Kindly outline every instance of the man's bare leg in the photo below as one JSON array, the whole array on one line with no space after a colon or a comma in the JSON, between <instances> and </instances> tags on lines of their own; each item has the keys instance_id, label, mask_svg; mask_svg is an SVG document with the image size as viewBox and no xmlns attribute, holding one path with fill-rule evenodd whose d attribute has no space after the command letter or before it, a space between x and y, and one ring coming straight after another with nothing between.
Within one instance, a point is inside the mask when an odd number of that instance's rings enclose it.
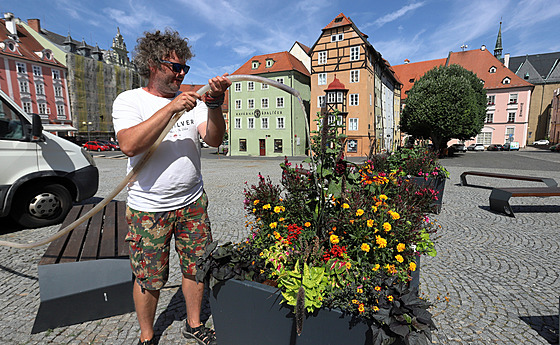
<instances>
[{"instance_id":1,"label":"man's bare leg","mask_svg":"<svg viewBox=\"0 0 560 345\"><path fill-rule=\"evenodd\" d=\"M182 280L182 289L186 305L187 315L187 321L190 326L194 328L201 325L200 317L202 300L204 291L204 283L197 283L194 276L187 276L183 275Z\"/></svg>"},{"instance_id":2,"label":"man's bare leg","mask_svg":"<svg viewBox=\"0 0 560 345\"><path fill-rule=\"evenodd\" d=\"M155 318L155 314L160 293L159 290L146 290L142 291L142 289L135 279L133 289L133 297L138 321L141 329L140 340L144 341L152 339L154 336L153 326Z\"/></svg>"}]
</instances>

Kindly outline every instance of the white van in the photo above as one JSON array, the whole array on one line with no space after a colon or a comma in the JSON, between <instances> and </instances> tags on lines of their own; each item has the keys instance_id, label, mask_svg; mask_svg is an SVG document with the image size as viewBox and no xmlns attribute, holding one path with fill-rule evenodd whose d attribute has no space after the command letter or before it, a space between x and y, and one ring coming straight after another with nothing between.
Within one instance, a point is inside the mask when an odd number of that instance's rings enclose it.
<instances>
[{"instance_id":1,"label":"white van","mask_svg":"<svg viewBox=\"0 0 560 345\"><path fill-rule=\"evenodd\" d=\"M94 196L98 188L99 173L91 155L77 145L43 130L39 115L35 114L31 117L27 114L10 98L0 90L0 99L2 103L0 107L0 217L9 216L23 228L35 228L61 223L74 203Z\"/></svg>"}]
</instances>

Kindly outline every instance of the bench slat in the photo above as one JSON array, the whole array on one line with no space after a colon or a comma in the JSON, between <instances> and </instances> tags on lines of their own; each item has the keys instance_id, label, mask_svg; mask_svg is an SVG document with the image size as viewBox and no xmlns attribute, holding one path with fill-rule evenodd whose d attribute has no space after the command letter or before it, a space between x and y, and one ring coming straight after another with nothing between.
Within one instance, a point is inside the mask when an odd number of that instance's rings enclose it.
<instances>
[{"instance_id":1,"label":"bench slat","mask_svg":"<svg viewBox=\"0 0 560 345\"><path fill-rule=\"evenodd\" d=\"M560 187L513 187L509 188L498 188L505 192L511 193L511 197L528 197L533 196L537 197L546 196L560 196Z\"/></svg>"},{"instance_id":2,"label":"bench slat","mask_svg":"<svg viewBox=\"0 0 560 345\"><path fill-rule=\"evenodd\" d=\"M115 257L116 251L115 241L116 231L115 225L116 209L116 202L110 202L105 209L105 221L103 229L103 235L100 243L99 254L99 258L111 258Z\"/></svg>"},{"instance_id":3,"label":"bench slat","mask_svg":"<svg viewBox=\"0 0 560 345\"><path fill-rule=\"evenodd\" d=\"M116 216L117 224L116 223L117 229L118 247L118 251L117 256L129 256L129 247L125 240L126 236L128 232L128 225L126 219L126 202L117 202L117 212Z\"/></svg>"},{"instance_id":4,"label":"bench slat","mask_svg":"<svg viewBox=\"0 0 560 345\"><path fill-rule=\"evenodd\" d=\"M98 252L102 226L103 226L103 220L105 208L104 208L93 216L90 221L87 231L86 237L84 242L83 249L78 261L96 260L98 256Z\"/></svg>"},{"instance_id":5,"label":"bench slat","mask_svg":"<svg viewBox=\"0 0 560 345\"><path fill-rule=\"evenodd\" d=\"M71 232L55 240L50 244L45 253L41 259L38 265L45 265L57 263L62 251L66 244L67 240L70 236ZM79 218L82 213L83 205L77 205L72 208L69 212L62 224L60 229L62 230L69 225L74 221Z\"/></svg>"},{"instance_id":6,"label":"bench slat","mask_svg":"<svg viewBox=\"0 0 560 345\"><path fill-rule=\"evenodd\" d=\"M466 176L471 175L476 176L489 177L518 180L527 181L540 182L544 183L549 187L557 187L557 183L554 179L550 178L530 176L517 175L498 173L487 172L473 171L466 171L461 174L460 179L463 186L469 185L466 180Z\"/></svg>"},{"instance_id":7,"label":"bench slat","mask_svg":"<svg viewBox=\"0 0 560 345\"><path fill-rule=\"evenodd\" d=\"M78 226L70 232L70 237L62 255L58 263L77 262L81 251L85 236L87 228L89 224L89 220L88 220ZM94 205L84 205L82 210L82 214L84 214L93 208Z\"/></svg>"}]
</instances>

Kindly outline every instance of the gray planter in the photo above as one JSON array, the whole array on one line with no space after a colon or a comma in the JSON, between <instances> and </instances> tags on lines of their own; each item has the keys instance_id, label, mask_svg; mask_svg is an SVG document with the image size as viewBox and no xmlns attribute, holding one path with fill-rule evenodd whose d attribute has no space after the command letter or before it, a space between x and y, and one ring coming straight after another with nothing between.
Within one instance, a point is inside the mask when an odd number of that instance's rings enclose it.
<instances>
[{"instance_id":1,"label":"gray planter","mask_svg":"<svg viewBox=\"0 0 560 345\"><path fill-rule=\"evenodd\" d=\"M437 196L439 200L434 200L431 204L431 209L433 213L438 214L441 212L443 196L444 192L445 184L446 179L440 179L430 178L426 179L422 177L415 177L411 176L413 177L408 177L412 182L422 188L429 188L433 189L438 192Z\"/></svg>"}]
</instances>

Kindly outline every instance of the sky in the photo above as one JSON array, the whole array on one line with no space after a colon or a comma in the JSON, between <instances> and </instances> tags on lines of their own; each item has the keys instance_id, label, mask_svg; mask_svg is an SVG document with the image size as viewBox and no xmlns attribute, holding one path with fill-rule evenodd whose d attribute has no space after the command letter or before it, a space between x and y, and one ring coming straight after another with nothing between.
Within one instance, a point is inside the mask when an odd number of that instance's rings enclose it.
<instances>
[{"instance_id":1,"label":"sky","mask_svg":"<svg viewBox=\"0 0 560 345\"><path fill-rule=\"evenodd\" d=\"M560 51L558 28L560 21L560 0L369 0L264 0L168 0L162 1L140 0L20 0L0 3L0 13L11 12L21 20L40 19L42 28L66 36L69 32L73 38L104 49L109 49L119 27L129 51L133 51L137 39L146 31L171 28L188 38L195 56L190 62L191 70L184 80L185 84L206 84L209 78L226 73L232 73L254 56L290 50L296 40L312 48L322 31L340 12L349 17L368 38L373 47L392 65L402 64L405 59L415 62L447 57L450 51L479 49L483 45L493 52L500 23L502 21L503 53L520 56Z\"/></svg>"}]
</instances>

